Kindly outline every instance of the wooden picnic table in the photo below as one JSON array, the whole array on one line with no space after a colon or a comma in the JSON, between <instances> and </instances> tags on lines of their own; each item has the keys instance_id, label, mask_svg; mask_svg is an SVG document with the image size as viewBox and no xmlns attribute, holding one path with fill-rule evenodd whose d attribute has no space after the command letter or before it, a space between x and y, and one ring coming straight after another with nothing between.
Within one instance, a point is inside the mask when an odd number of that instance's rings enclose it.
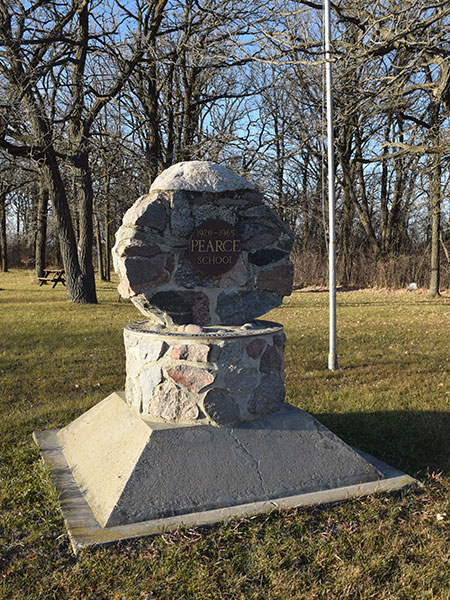
<instances>
[{"instance_id":1,"label":"wooden picnic table","mask_svg":"<svg viewBox=\"0 0 450 600\"><path fill-rule=\"evenodd\" d=\"M44 276L38 278L39 282L39 286L49 283L53 283L52 290L58 283L62 283L65 287L65 273L64 269L44 269Z\"/></svg>"}]
</instances>

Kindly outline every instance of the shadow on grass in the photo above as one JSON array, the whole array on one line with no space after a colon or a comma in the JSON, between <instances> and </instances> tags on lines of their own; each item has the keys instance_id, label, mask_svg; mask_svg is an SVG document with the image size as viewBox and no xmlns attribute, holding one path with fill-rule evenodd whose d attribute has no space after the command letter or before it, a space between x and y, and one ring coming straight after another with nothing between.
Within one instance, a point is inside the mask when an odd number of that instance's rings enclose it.
<instances>
[{"instance_id":1,"label":"shadow on grass","mask_svg":"<svg viewBox=\"0 0 450 600\"><path fill-rule=\"evenodd\" d=\"M434 411L387 411L370 413L331 413L313 414L318 420L346 442L382 460L388 464L404 471L411 475L416 475L428 470L441 472L446 475L450 475L450 412Z\"/></svg>"}]
</instances>

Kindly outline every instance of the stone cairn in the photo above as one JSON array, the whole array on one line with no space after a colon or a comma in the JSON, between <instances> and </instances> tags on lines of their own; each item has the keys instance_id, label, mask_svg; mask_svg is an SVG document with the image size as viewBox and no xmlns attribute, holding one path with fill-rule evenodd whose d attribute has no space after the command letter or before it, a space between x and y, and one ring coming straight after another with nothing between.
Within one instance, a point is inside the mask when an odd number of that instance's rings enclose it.
<instances>
[{"instance_id":1,"label":"stone cairn","mask_svg":"<svg viewBox=\"0 0 450 600\"><path fill-rule=\"evenodd\" d=\"M149 194L139 198L127 212L117 233L113 252L115 268L120 277L119 292L123 298L129 298L146 317L146 321L128 324L124 331L126 354L126 402L145 419L161 422L226 426L263 417L278 410L284 401L284 333L280 324L255 319L281 304L283 296L292 292L293 268L289 255L292 244L292 234L276 213L263 203L263 196L254 185L222 166L210 162L193 161L176 164L165 171L153 182Z\"/></svg>"}]
</instances>

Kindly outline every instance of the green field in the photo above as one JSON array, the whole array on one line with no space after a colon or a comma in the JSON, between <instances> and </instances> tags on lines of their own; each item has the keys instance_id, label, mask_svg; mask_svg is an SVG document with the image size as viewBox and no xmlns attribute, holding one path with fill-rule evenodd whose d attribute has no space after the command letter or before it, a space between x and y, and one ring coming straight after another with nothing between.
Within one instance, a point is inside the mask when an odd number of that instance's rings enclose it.
<instances>
[{"instance_id":1,"label":"green field","mask_svg":"<svg viewBox=\"0 0 450 600\"><path fill-rule=\"evenodd\" d=\"M0 503L0 598L60 600L67 599L266 599L450 599L450 295L433 300L418 292L351 291L338 293L338 350L340 369L333 373L327 371L328 333L328 295L322 291L297 291L268 317L283 323L287 335L286 358L287 401L310 412L346 441L423 481L424 489L391 496L380 494L327 507L281 511L201 529L187 530L81 552L77 558L73 557L58 506L58 499L32 438L33 430L62 427L110 393L123 388L125 374L122 329L127 322L141 318L130 302L118 302L114 283L99 283L99 305L76 305L66 302L64 287L37 287L29 270L0 274Z\"/></svg>"}]
</instances>

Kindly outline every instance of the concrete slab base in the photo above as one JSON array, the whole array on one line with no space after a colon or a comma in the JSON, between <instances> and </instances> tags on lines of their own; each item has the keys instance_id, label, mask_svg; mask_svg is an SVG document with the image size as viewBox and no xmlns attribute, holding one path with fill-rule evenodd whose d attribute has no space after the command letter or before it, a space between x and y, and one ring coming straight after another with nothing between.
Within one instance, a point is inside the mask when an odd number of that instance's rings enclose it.
<instances>
[{"instance_id":1,"label":"concrete slab base","mask_svg":"<svg viewBox=\"0 0 450 600\"><path fill-rule=\"evenodd\" d=\"M169 531L182 527L192 527L265 512L272 510L334 502L379 491L391 491L419 485L413 478L351 448L307 413L289 405L267 418L229 428L201 424L193 426L172 425L145 421L125 404L122 394L114 393L63 429L33 433L60 496L61 507L74 553L83 547Z\"/></svg>"}]
</instances>

